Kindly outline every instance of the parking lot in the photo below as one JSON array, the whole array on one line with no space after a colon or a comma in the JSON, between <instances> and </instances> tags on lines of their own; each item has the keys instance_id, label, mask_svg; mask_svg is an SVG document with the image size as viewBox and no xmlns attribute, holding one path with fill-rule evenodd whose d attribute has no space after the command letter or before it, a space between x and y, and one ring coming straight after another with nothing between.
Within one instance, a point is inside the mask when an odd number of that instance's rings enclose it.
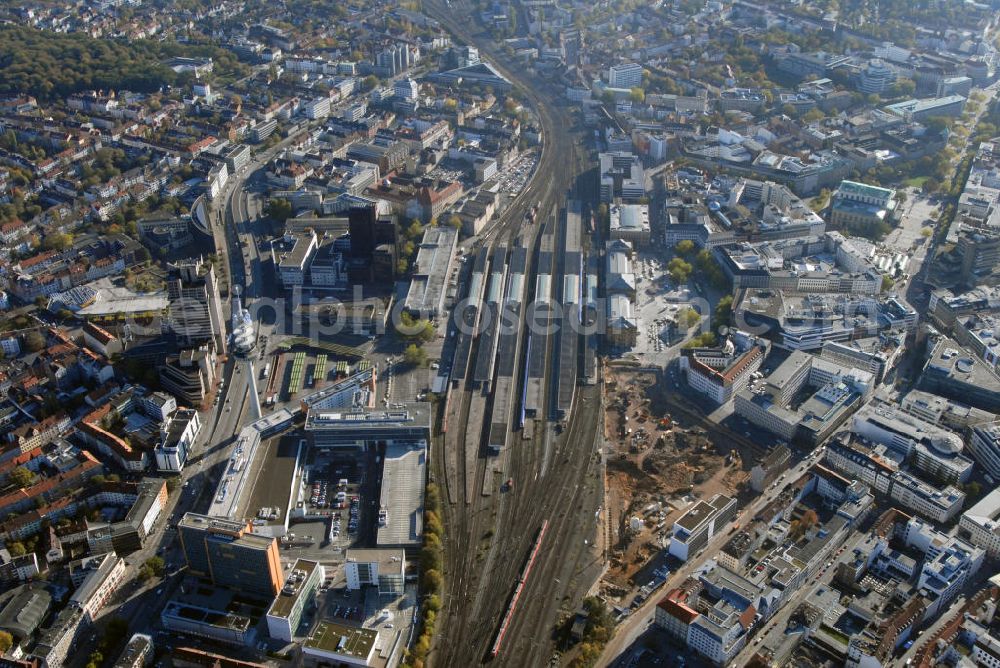
<instances>
[{"instance_id":1,"label":"parking lot","mask_svg":"<svg viewBox=\"0 0 1000 668\"><path fill-rule=\"evenodd\" d=\"M466 174L467 170L463 168L461 164L453 160L445 160L443 163L428 173L429 177L446 181L463 183L464 186L468 186Z\"/></svg>"},{"instance_id":2,"label":"parking lot","mask_svg":"<svg viewBox=\"0 0 1000 668\"><path fill-rule=\"evenodd\" d=\"M522 191L533 173L537 165L537 154L531 152L523 155L498 173L496 179L501 191L516 197Z\"/></svg>"},{"instance_id":3,"label":"parking lot","mask_svg":"<svg viewBox=\"0 0 1000 668\"><path fill-rule=\"evenodd\" d=\"M319 551L324 553L324 561L328 561L331 554L338 554L352 546L369 544L375 530L374 521L373 500L377 504L379 477L376 453L356 451L320 451L310 453L303 473L288 540L282 541L285 550L297 550L314 554ZM308 554L294 555L309 558Z\"/></svg>"}]
</instances>

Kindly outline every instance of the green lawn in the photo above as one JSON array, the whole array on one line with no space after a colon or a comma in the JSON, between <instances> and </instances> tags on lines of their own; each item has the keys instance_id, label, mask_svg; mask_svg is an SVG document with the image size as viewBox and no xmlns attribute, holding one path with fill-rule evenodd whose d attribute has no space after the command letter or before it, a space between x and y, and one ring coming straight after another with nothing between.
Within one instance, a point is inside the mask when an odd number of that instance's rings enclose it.
<instances>
[{"instance_id":1,"label":"green lawn","mask_svg":"<svg viewBox=\"0 0 1000 668\"><path fill-rule=\"evenodd\" d=\"M922 188L924 183L929 177L927 176L920 176L907 179L903 182L906 186L911 187L918 188Z\"/></svg>"}]
</instances>

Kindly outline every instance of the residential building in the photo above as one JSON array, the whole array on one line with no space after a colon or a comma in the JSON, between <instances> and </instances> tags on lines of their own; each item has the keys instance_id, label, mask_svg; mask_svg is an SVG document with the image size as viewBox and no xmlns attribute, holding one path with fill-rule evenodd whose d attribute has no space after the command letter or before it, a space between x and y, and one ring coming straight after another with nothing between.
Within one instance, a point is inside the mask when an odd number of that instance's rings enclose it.
<instances>
[{"instance_id":1,"label":"residential building","mask_svg":"<svg viewBox=\"0 0 1000 668\"><path fill-rule=\"evenodd\" d=\"M654 613L654 624L663 631L672 639L683 646L688 644L691 625L701 614L693 608L697 600L697 590L701 586L695 586L693 594L690 588L674 588L658 603Z\"/></svg>"},{"instance_id":2,"label":"residential building","mask_svg":"<svg viewBox=\"0 0 1000 668\"><path fill-rule=\"evenodd\" d=\"M726 666L747 643L747 631L755 613L753 606L749 606L743 611L725 600L719 600L716 604L691 622L688 634L688 647L718 666Z\"/></svg>"},{"instance_id":3,"label":"residential building","mask_svg":"<svg viewBox=\"0 0 1000 668\"><path fill-rule=\"evenodd\" d=\"M81 645L84 641L85 635L91 627L90 621L78 606L68 606L61 611L48 628L43 631L30 655L40 660L44 668L57 668L65 665L73 650Z\"/></svg>"},{"instance_id":4,"label":"residential building","mask_svg":"<svg viewBox=\"0 0 1000 668\"><path fill-rule=\"evenodd\" d=\"M130 638L118 659L111 668L142 668L147 665L151 665L153 659L154 647L152 638L148 635L137 633Z\"/></svg>"},{"instance_id":5,"label":"residential building","mask_svg":"<svg viewBox=\"0 0 1000 668\"><path fill-rule=\"evenodd\" d=\"M608 77L609 86L613 88L629 89L637 87L641 87L643 78L643 68L635 62L609 66Z\"/></svg>"},{"instance_id":6,"label":"residential building","mask_svg":"<svg viewBox=\"0 0 1000 668\"><path fill-rule=\"evenodd\" d=\"M786 445L780 444L771 448L765 456L751 468L751 488L760 494L774 483L790 468L791 461L791 451Z\"/></svg>"},{"instance_id":7,"label":"residential building","mask_svg":"<svg viewBox=\"0 0 1000 668\"><path fill-rule=\"evenodd\" d=\"M945 610L961 591L965 584L977 573L983 562L985 555L985 550L973 546L963 540L936 530L917 518L911 518L907 523L903 532L903 539L906 545L921 551L924 555L917 584L918 589L930 602L923 619L932 619Z\"/></svg>"},{"instance_id":8,"label":"residential building","mask_svg":"<svg viewBox=\"0 0 1000 668\"><path fill-rule=\"evenodd\" d=\"M69 568L71 578L76 589L70 599L69 606L79 609L88 623L93 623L101 610L124 579L126 572L124 560L112 552L100 555L86 558L70 563Z\"/></svg>"}]
</instances>

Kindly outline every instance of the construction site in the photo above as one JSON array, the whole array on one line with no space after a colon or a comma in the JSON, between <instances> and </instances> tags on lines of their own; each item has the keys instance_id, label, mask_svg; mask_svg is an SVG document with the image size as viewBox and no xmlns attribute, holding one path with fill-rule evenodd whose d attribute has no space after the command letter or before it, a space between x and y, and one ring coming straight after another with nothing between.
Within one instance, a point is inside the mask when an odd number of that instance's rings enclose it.
<instances>
[{"instance_id":1,"label":"construction site","mask_svg":"<svg viewBox=\"0 0 1000 668\"><path fill-rule=\"evenodd\" d=\"M662 372L610 366L604 370L604 434L606 458L605 502L602 519L609 566L602 583L602 592L614 601L622 597L662 561L663 548L668 542L673 523L694 500L720 493L736 496L746 492L753 455L739 440L690 406L685 406L674 392L669 391Z\"/></svg>"}]
</instances>

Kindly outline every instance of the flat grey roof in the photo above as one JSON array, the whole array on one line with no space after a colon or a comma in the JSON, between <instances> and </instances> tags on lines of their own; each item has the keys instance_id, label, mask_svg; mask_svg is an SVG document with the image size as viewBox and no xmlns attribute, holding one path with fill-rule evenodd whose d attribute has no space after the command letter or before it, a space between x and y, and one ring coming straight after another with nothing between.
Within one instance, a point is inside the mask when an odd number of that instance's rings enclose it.
<instances>
[{"instance_id":1,"label":"flat grey roof","mask_svg":"<svg viewBox=\"0 0 1000 668\"><path fill-rule=\"evenodd\" d=\"M389 445L385 452L380 499L380 507L388 510L388 520L386 525L377 529L376 543L380 546L418 546L422 543L423 525L424 486L426 478L427 452L425 448L411 445Z\"/></svg>"},{"instance_id":2,"label":"flat grey roof","mask_svg":"<svg viewBox=\"0 0 1000 668\"><path fill-rule=\"evenodd\" d=\"M308 253L312 250L314 238L311 234L301 234L295 236L293 245L290 250L286 246L278 248L279 252L279 266L283 267L296 268L301 267Z\"/></svg>"},{"instance_id":3,"label":"flat grey roof","mask_svg":"<svg viewBox=\"0 0 1000 668\"><path fill-rule=\"evenodd\" d=\"M699 500L685 513L675 522L689 532L693 532L704 522L716 512L715 508L706 501Z\"/></svg>"},{"instance_id":4,"label":"flat grey roof","mask_svg":"<svg viewBox=\"0 0 1000 668\"><path fill-rule=\"evenodd\" d=\"M403 306L408 310L436 315L442 310L446 283L449 277L458 237L458 229L447 227L429 227L425 232L418 251L414 269L414 274Z\"/></svg>"},{"instance_id":5,"label":"flat grey roof","mask_svg":"<svg viewBox=\"0 0 1000 668\"><path fill-rule=\"evenodd\" d=\"M805 352L801 351L794 351L791 355L774 370L766 379L768 384L780 389L784 387L799 370L805 365L811 362L812 356Z\"/></svg>"},{"instance_id":6,"label":"flat grey roof","mask_svg":"<svg viewBox=\"0 0 1000 668\"><path fill-rule=\"evenodd\" d=\"M295 603L303 593L306 583L318 565L315 561L299 559L294 563L291 571L288 575L282 589L275 598L267 614L272 617L287 618L293 608ZM297 574L298 570L304 573L300 578Z\"/></svg>"},{"instance_id":7,"label":"flat grey roof","mask_svg":"<svg viewBox=\"0 0 1000 668\"><path fill-rule=\"evenodd\" d=\"M364 548L360 549L347 549L345 556L346 562L379 563L379 573L390 573L403 574L405 562L405 552L400 549L373 549Z\"/></svg>"},{"instance_id":8,"label":"flat grey roof","mask_svg":"<svg viewBox=\"0 0 1000 668\"><path fill-rule=\"evenodd\" d=\"M392 405L388 408L351 407L324 409L310 409L306 422L306 430L347 430L364 432L396 427L401 428L418 428L430 431L431 425L431 404L427 402L408 402Z\"/></svg>"}]
</instances>

